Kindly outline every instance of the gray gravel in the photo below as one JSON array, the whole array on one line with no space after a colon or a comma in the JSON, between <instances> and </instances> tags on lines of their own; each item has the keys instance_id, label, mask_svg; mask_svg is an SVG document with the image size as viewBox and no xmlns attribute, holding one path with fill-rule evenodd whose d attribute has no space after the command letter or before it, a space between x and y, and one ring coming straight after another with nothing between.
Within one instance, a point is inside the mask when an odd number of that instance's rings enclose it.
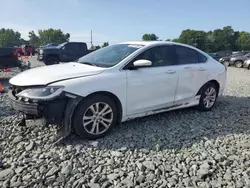
<instances>
[{"instance_id":1,"label":"gray gravel","mask_svg":"<svg viewBox=\"0 0 250 188\"><path fill-rule=\"evenodd\" d=\"M188 109L165 113L149 117L142 118L128 122L116 127L109 135L96 141L89 141L83 140L73 135L60 145L52 145L56 134L56 127L52 126L46 127L20 127L16 125L21 117L10 109L5 94L0 96L0 187L84 187L97 188L120 187L151 187L155 188L172 187L202 187L206 188L215 187L250 187L250 98L250 72L245 69L228 68L228 83L224 97L220 98L214 110L210 112L199 112L193 109Z\"/></svg>"}]
</instances>

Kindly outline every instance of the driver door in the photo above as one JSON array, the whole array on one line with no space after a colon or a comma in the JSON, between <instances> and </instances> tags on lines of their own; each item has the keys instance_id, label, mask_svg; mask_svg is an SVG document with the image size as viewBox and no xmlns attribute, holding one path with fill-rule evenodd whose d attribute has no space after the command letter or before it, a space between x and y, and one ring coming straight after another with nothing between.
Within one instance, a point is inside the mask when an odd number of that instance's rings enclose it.
<instances>
[{"instance_id":1,"label":"driver door","mask_svg":"<svg viewBox=\"0 0 250 188\"><path fill-rule=\"evenodd\" d=\"M127 87L127 116L159 109L171 107L174 103L175 95L178 79L178 74L174 65L176 61L174 50L171 45L164 45L162 46L158 46L147 50L141 54L128 64L128 67L132 65L136 60L143 59L149 60L152 62L152 66L148 67L142 67L135 70L126 69Z\"/></svg>"},{"instance_id":2,"label":"driver door","mask_svg":"<svg viewBox=\"0 0 250 188\"><path fill-rule=\"evenodd\" d=\"M77 53L76 53L78 45L77 47L77 43L67 43L62 49L61 53L62 59L63 61L68 62L73 61L77 59Z\"/></svg>"}]
</instances>

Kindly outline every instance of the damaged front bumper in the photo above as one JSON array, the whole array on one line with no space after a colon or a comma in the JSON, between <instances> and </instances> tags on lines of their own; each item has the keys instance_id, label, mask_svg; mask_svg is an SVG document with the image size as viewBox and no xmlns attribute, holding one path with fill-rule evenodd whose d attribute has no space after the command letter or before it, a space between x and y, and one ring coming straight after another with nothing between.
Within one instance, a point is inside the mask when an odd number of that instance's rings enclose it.
<instances>
[{"instance_id":1,"label":"damaged front bumper","mask_svg":"<svg viewBox=\"0 0 250 188\"><path fill-rule=\"evenodd\" d=\"M33 121L40 120L44 120L44 124L54 124L59 126L60 127L59 132L59 136L62 137L66 137L70 134L71 130L71 124L74 110L77 105L80 101L82 97L74 96L73 98L67 97L64 92L60 97L50 101L37 101L35 102L31 100L29 101L25 101L25 99L21 99L15 96L15 93L10 89L8 93L8 94L10 101L11 107L15 110L24 114L24 118L23 123L28 121L35 120Z\"/></svg>"}]
</instances>

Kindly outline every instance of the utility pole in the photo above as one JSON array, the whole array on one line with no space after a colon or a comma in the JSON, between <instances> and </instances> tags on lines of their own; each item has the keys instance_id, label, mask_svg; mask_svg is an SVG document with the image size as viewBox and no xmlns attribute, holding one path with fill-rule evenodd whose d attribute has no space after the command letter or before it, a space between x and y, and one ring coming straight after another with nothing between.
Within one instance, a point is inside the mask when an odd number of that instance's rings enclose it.
<instances>
[{"instance_id":1,"label":"utility pole","mask_svg":"<svg viewBox=\"0 0 250 188\"><path fill-rule=\"evenodd\" d=\"M91 49L95 48L94 47L93 45L92 34L92 29L91 32Z\"/></svg>"}]
</instances>

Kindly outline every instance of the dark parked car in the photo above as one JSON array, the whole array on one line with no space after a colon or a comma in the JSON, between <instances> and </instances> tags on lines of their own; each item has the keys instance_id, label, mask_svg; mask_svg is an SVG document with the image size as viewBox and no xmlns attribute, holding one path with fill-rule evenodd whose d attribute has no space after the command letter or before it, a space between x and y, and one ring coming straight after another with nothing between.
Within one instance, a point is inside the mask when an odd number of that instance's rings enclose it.
<instances>
[{"instance_id":1,"label":"dark parked car","mask_svg":"<svg viewBox=\"0 0 250 188\"><path fill-rule=\"evenodd\" d=\"M249 58L250 60L250 53L246 53L248 54L235 56L230 58L229 63L231 65L233 65L238 68L242 68L244 63L244 61L248 60Z\"/></svg>"},{"instance_id":2,"label":"dark parked car","mask_svg":"<svg viewBox=\"0 0 250 188\"><path fill-rule=\"evenodd\" d=\"M0 48L0 69L4 69L9 68L19 67L21 63L20 62L18 58L18 55L16 51L16 48L6 47L4 48Z\"/></svg>"},{"instance_id":3,"label":"dark parked car","mask_svg":"<svg viewBox=\"0 0 250 188\"><path fill-rule=\"evenodd\" d=\"M91 52L87 49L87 44L83 42L65 42L55 47L43 48L39 49L38 54L38 58L37 56L38 61L42 61L43 62L47 65L57 64L60 62L69 62L74 61L87 54Z\"/></svg>"},{"instance_id":4,"label":"dark parked car","mask_svg":"<svg viewBox=\"0 0 250 188\"><path fill-rule=\"evenodd\" d=\"M227 56L222 57L218 60L226 66L227 66L234 65L232 64L234 63L229 60L234 57L241 56L245 55L249 53L249 51L245 51L241 52L238 52L234 54Z\"/></svg>"},{"instance_id":5,"label":"dark parked car","mask_svg":"<svg viewBox=\"0 0 250 188\"><path fill-rule=\"evenodd\" d=\"M59 45L58 43L50 43L44 46L42 47L44 48L51 47L55 47Z\"/></svg>"},{"instance_id":6,"label":"dark parked car","mask_svg":"<svg viewBox=\"0 0 250 188\"><path fill-rule=\"evenodd\" d=\"M209 55L216 60L219 61L220 57L217 53L208 53L208 55Z\"/></svg>"}]
</instances>

